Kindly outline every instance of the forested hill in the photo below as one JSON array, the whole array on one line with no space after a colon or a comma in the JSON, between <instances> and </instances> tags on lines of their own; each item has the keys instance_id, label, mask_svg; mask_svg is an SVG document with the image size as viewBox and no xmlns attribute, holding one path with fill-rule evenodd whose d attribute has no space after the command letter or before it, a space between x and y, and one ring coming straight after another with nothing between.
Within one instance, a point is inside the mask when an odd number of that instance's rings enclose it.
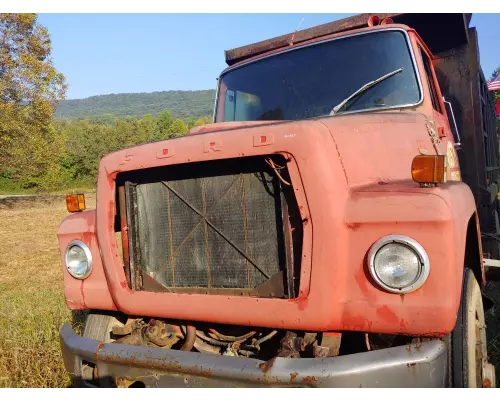
<instances>
[{"instance_id":1,"label":"forested hill","mask_svg":"<svg viewBox=\"0 0 500 400\"><path fill-rule=\"evenodd\" d=\"M201 116L212 115L215 96L215 90L201 90L197 91L169 91L146 93L128 93L103 95L95 96L83 99L67 100L60 101L56 111L56 117L77 118L100 117L107 115L120 116L142 116L148 114L158 115L162 110L168 110L174 118L185 120L195 119Z\"/></svg>"}]
</instances>

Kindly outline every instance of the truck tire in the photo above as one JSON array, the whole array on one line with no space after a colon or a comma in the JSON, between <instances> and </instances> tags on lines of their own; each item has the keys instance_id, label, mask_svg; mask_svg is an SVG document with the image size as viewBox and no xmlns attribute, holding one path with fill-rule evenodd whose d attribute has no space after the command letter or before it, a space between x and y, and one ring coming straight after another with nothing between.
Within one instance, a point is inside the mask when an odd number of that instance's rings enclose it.
<instances>
[{"instance_id":1,"label":"truck tire","mask_svg":"<svg viewBox=\"0 0 500 400\"><path fill-rule=\"evenodd\" d=\"M487 386L494 387L494 368L487 362L486 337L486 329L481 290L478 283L471 270L466 269L464 273L461 300L457 317L456 325L451 336L452 358L452 385L455 387L480 387Z\"/></svg>"},{"instance_id":2,"label":"truck tire","mask_svg":"<svg viewBox=\"0 0 500 400\"><path fill-rule=\"evenodd\" d=\"M112 326L118 325L123 326L123 323L111 313L97 312L90 312L87 317L83 333L84 337L106 343L112 342L111 335ZM114 380L110 377L103 377L96 378L95 370L95 366L87 364L82 364L82 371L81 369L82 378L73 378L73 387L87 387L89 384L94 387L116 387Z\"/></svg>"},{"instance_id":3,"label":"truck tire","mask_svg":"<svg viewBox=\"0 0 500 400\"><path fill-rule=\"evenodd\" d=\"M92 339L107 343L111 342L110 334L113 326L118 325L123 325L118 319L111 314L108 314L91 312L87 317L83 334L83 336Z\"/></svg>"}]
</instances>

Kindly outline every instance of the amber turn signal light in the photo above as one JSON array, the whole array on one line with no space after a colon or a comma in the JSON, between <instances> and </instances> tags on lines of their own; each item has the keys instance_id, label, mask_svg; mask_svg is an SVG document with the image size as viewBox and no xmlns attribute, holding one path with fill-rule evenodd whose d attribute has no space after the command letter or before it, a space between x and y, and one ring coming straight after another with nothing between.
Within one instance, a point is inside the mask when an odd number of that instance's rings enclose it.
<instances>
[{"instance_id":1,"label":"amber turn signal light","mask_svg":"<svg viewBox=\"0 0 500 400\"><path fill-rule=\"evenodd\" d=\"M85 210L86 207L85 202L85 195L83 194L72 194L66 196L66 203L68 212L72 213L81 211Z\"/></svg>"},{"instance_id":2,"label":"amber turn signal light","mask_svg":"<svg viewBox=\"0 0 500 400\"><path fill-rule=\"evenodd\" d=\"M414 158L411 166L412 177L415 182L426 184L434 184L446 182L446 156L442 155L419 155Z\"/></svg>"}]
</instances>

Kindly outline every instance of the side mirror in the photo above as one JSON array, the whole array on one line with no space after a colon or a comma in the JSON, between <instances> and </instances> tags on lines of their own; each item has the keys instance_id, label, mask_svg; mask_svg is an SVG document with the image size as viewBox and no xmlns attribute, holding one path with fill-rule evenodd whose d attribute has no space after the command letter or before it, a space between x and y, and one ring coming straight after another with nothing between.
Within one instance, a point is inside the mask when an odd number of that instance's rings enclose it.
<instances>
[{"instance_id":1,"label":"side mirror","mask_svg":"<svg viewBox=\"0 0 500 400\"><path fill-rule=\"evenodd\" d=\"M449 121L452 132L454 136L455 142L455 147L459 149L460 147L461 149L461 141L453 111L453 109L451 103L445 100L444 95L443 97L443 101L445 105L446 110L449 120L451 115L451 121Z\"/></svg>"}]
</instances>

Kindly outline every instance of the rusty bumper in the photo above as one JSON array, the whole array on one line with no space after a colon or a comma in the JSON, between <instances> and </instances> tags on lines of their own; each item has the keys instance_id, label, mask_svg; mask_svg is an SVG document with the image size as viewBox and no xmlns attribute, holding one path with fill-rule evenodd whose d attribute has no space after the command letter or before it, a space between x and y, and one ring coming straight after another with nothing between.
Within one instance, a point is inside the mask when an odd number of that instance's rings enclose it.
<instances>
[{"instance_id":1,"label":"rusty bumper","mask_svg":"<svg viewBox=\"0 0 500 400\"><path fill-rule=\"evenodd\" d=\"M101 342L77 335L68 325L64 325L60 332L61 347L65 366L78 385L93 386L85 380L82 365L94 364L97 368L96 381L119 383L136 381L148 387L249 387L253 386L286 387L312 386L320 387L446 387L447 377L447 348L440 339L422 343L417 347L413 345L329 358L311 359L294 359L276 358L267 362L253 359L188 352Z\"/></svg>"}]
</instances>

